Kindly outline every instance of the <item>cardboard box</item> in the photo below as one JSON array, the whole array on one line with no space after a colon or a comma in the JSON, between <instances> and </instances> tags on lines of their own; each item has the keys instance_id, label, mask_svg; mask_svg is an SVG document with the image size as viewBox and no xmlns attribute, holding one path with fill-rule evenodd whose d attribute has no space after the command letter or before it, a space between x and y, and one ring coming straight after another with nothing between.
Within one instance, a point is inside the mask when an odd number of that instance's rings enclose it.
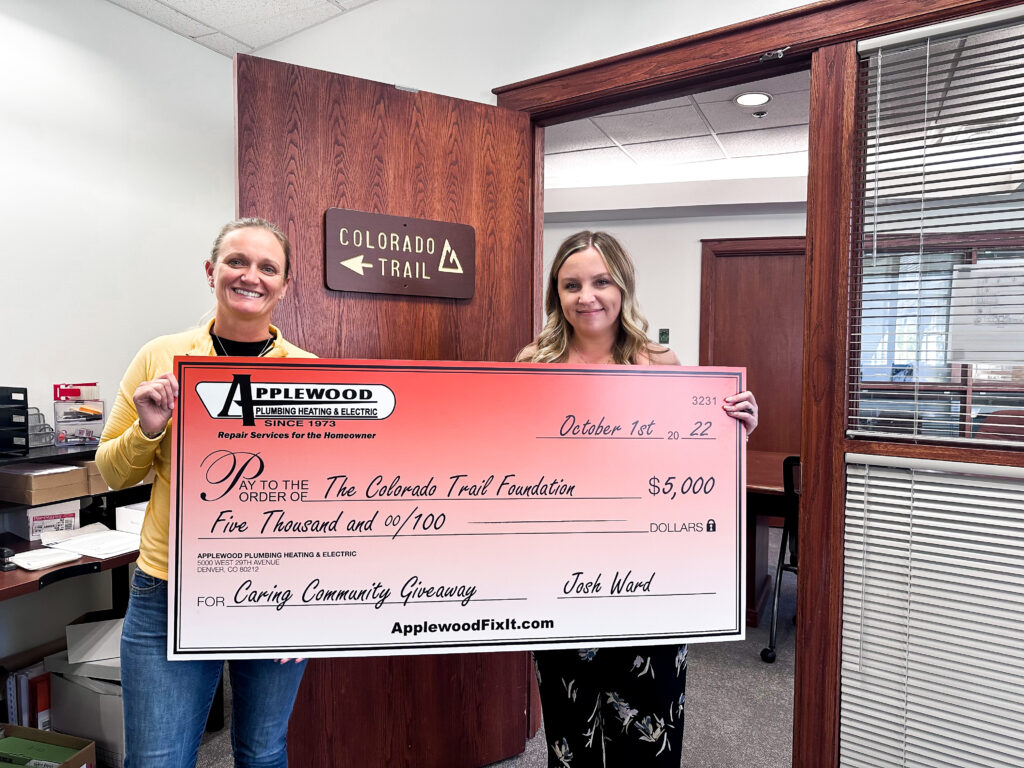
<instances>
[{"instance_id":1,"label":"cardboard box","mask_svg":"<svg viewBox=\"0 0 1024 768\"><path fill-rule=\"evenodd\" d=\"M138 503L115 508L115 529L121 531L141 535L141 530L147 506L146 502Z\"/></svg>"},{"instance_id":2,"label":"cardboard box","mask_svg":"<svg viewBox=\"0 0 1024 768\"><path fill-rule=\"evenodd\" d=\"M121 665L120 658L105 659L75 664L69 663L67 650L49 655L44 658L44 666L47 671L66 676L74 675L118 682L121 680Z\"/></svg>"},{"instance_id":3,"label":"cardboard box","mask_svg":"<svg viewBox=\"0 0 1024 768\"><path fill-rule=\"evenodd\" d=\"M68 661L73 664L106 659L118 658L120 654L120 642L123 618L118 618L113 610L89 612L66 626L66 634L68 650Z\"/></svg>"},{"instance_id":4,"label":"cardboard box","mask_svg":"<svg viewBox=\"0 0 1024 768\"><path fill-rule=\"evenodd\" d=\"M80 527L80 503L78 499L9 512L6 517L6 526L10 532L23 539L30 541L40 540L42 532L72 530Z\"/></svg>"},{"instance_id":5,"label":"cardboard box","mask_svg":"<svg viewBox=\"0 0 1024 768\"><path fill-rule=\"evenodd\" d=\"M75 461L71 463L86 470L88 478L88 494L95 495L108 492L110 488L103 479L96 462L92 460L86 461Z\"/></svg>"},{"instance_id":6,"label":"cardboard box","mask_svg":"<svg viewBox=\"0 0 1024 768\"><path fill-rule=\"evenodd\" d=\"M88 495L88 477L85 469L73 465L33 463L22 463L0 467L0 500L34 506Z\"/></svg>"},{"instance_id":7,"label":"cardboard box","mask_svg":"<svg viewBox=\"0 0 1024 768\"><path fill-rule=\"evenodd\" d=\"M5 738L16 738L46 744L66 747L77 750L72 757L60 764L57 768L96 768L97 763L95 743L91 740L49 731L41 731L36 729L7 724L0 724L0 733Z\"/></svg>"},{"instance_id":8,"label":"cardboard box","mask_svg":"<svg viewBox=\"0 0 1024 768\"><path fill-rule=\"evenodd\" d=\"M116 684L84 677L53 675L51 680L52 696L51 709L53 728L58 731L81 734L93 740L99 765L121 768L124 756L124 727L121 688Z\"/></svg>"}]
</instances>

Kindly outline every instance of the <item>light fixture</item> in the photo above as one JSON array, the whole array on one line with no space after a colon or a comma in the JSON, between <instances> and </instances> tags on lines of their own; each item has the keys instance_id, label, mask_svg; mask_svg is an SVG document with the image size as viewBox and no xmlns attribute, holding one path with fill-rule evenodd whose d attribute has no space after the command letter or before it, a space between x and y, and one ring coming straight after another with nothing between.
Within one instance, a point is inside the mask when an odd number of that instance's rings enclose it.
<instances>
[{"instance_id":1,"label":"light fixture","mask_svg":"<svg viewBox=\"0 0 1024 768\"><path fill-rule=\"evenodd\" d=\"M735 103L741 106L748 107L753 107L765 104L771 100L770 94L759 92L748 92L739 95L734 99Z\"/></svg>"}]
</instances>

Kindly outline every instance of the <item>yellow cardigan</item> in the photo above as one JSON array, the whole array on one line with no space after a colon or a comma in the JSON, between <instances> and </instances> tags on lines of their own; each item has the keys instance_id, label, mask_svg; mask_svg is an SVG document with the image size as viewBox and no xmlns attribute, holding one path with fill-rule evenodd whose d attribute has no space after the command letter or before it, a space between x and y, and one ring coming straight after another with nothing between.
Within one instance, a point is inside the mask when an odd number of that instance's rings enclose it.
<instances>
[{"instance_id":1,"label":"yellow cardigan","mask_svg":"<svg viewBox=\"0 0 1024 768\"><path fill-rule=\"evenodd\" d=\"M115 490L140 483L152 467L156 475L143 523L138 566L150 576L167 580L171 458L172 452L170 424L160 436L151 440L142 433L132 396L139 384L171 371L174 356L216 356L209 331L214 321L210 321L207 325L179 333L156 338L143 346L130 364L120 384L118 393L104 429L96 456L97 465L106 483ZM309 358L315 356L284 340L277 328L270 326L276 338L266 357L296 357Z\"/></svg>"}]
</instances>

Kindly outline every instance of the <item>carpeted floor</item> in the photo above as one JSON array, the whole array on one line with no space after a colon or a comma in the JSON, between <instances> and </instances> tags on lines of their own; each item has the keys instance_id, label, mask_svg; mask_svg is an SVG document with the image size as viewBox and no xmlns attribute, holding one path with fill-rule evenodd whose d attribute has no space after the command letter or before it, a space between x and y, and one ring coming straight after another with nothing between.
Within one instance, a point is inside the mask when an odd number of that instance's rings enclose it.
<instances>
[{"instance_id":1,"label":"carpeted floor","mask_svg":"<svg viewBox=\"0 0 1024 768\"><path fill-rule=\"evenodd\" d=\"M781 600L776 663L769 665L760 660L760 650L767 645L768 617L759 628L747 628L745 641L690 645L685 734L682 759L682 768L790 768L791 762L793 693L796 577L785 573ZM197 768L232 768L229 727L207 735L200 750ZM517 757L495 764L493 768L546 768L546 749L543 729L527 743L525 751ZM770 563L776 563L781 532L773 529L770 540ZM631 768L626 765L607 768Z\"/></svg>"}]
</instances>

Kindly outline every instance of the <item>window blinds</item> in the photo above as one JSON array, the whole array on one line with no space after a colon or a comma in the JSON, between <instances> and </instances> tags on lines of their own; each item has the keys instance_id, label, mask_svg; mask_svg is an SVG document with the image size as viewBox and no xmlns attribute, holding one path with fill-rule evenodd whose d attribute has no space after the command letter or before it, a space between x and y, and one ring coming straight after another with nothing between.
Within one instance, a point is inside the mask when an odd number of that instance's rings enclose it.
<instances>
[{"instance_id":1,"label":"window blinds","mask_svg":"<svg viewBox=\"0 0 1024 768\"><path fill-rule=\"evenodd\" d=\"M841 682L840 768L997 768L1024 767L1024 489L1024 469L872 456L847 455L847 478Z\"/></svg>"},{"instance_id":2,"label":"window blinds","mask_svg":"<svg viewBox=\"0 0 1024 768\"><path fill-rule=\"evenodd\" d=\"M924 441L956 442L1005 447L1024 444L1024 23L1020 20L1009 25L953 32L879 48L862 59L858 123L862 158L850 295L849 435Z\"/></svg>"}]
</instances>

